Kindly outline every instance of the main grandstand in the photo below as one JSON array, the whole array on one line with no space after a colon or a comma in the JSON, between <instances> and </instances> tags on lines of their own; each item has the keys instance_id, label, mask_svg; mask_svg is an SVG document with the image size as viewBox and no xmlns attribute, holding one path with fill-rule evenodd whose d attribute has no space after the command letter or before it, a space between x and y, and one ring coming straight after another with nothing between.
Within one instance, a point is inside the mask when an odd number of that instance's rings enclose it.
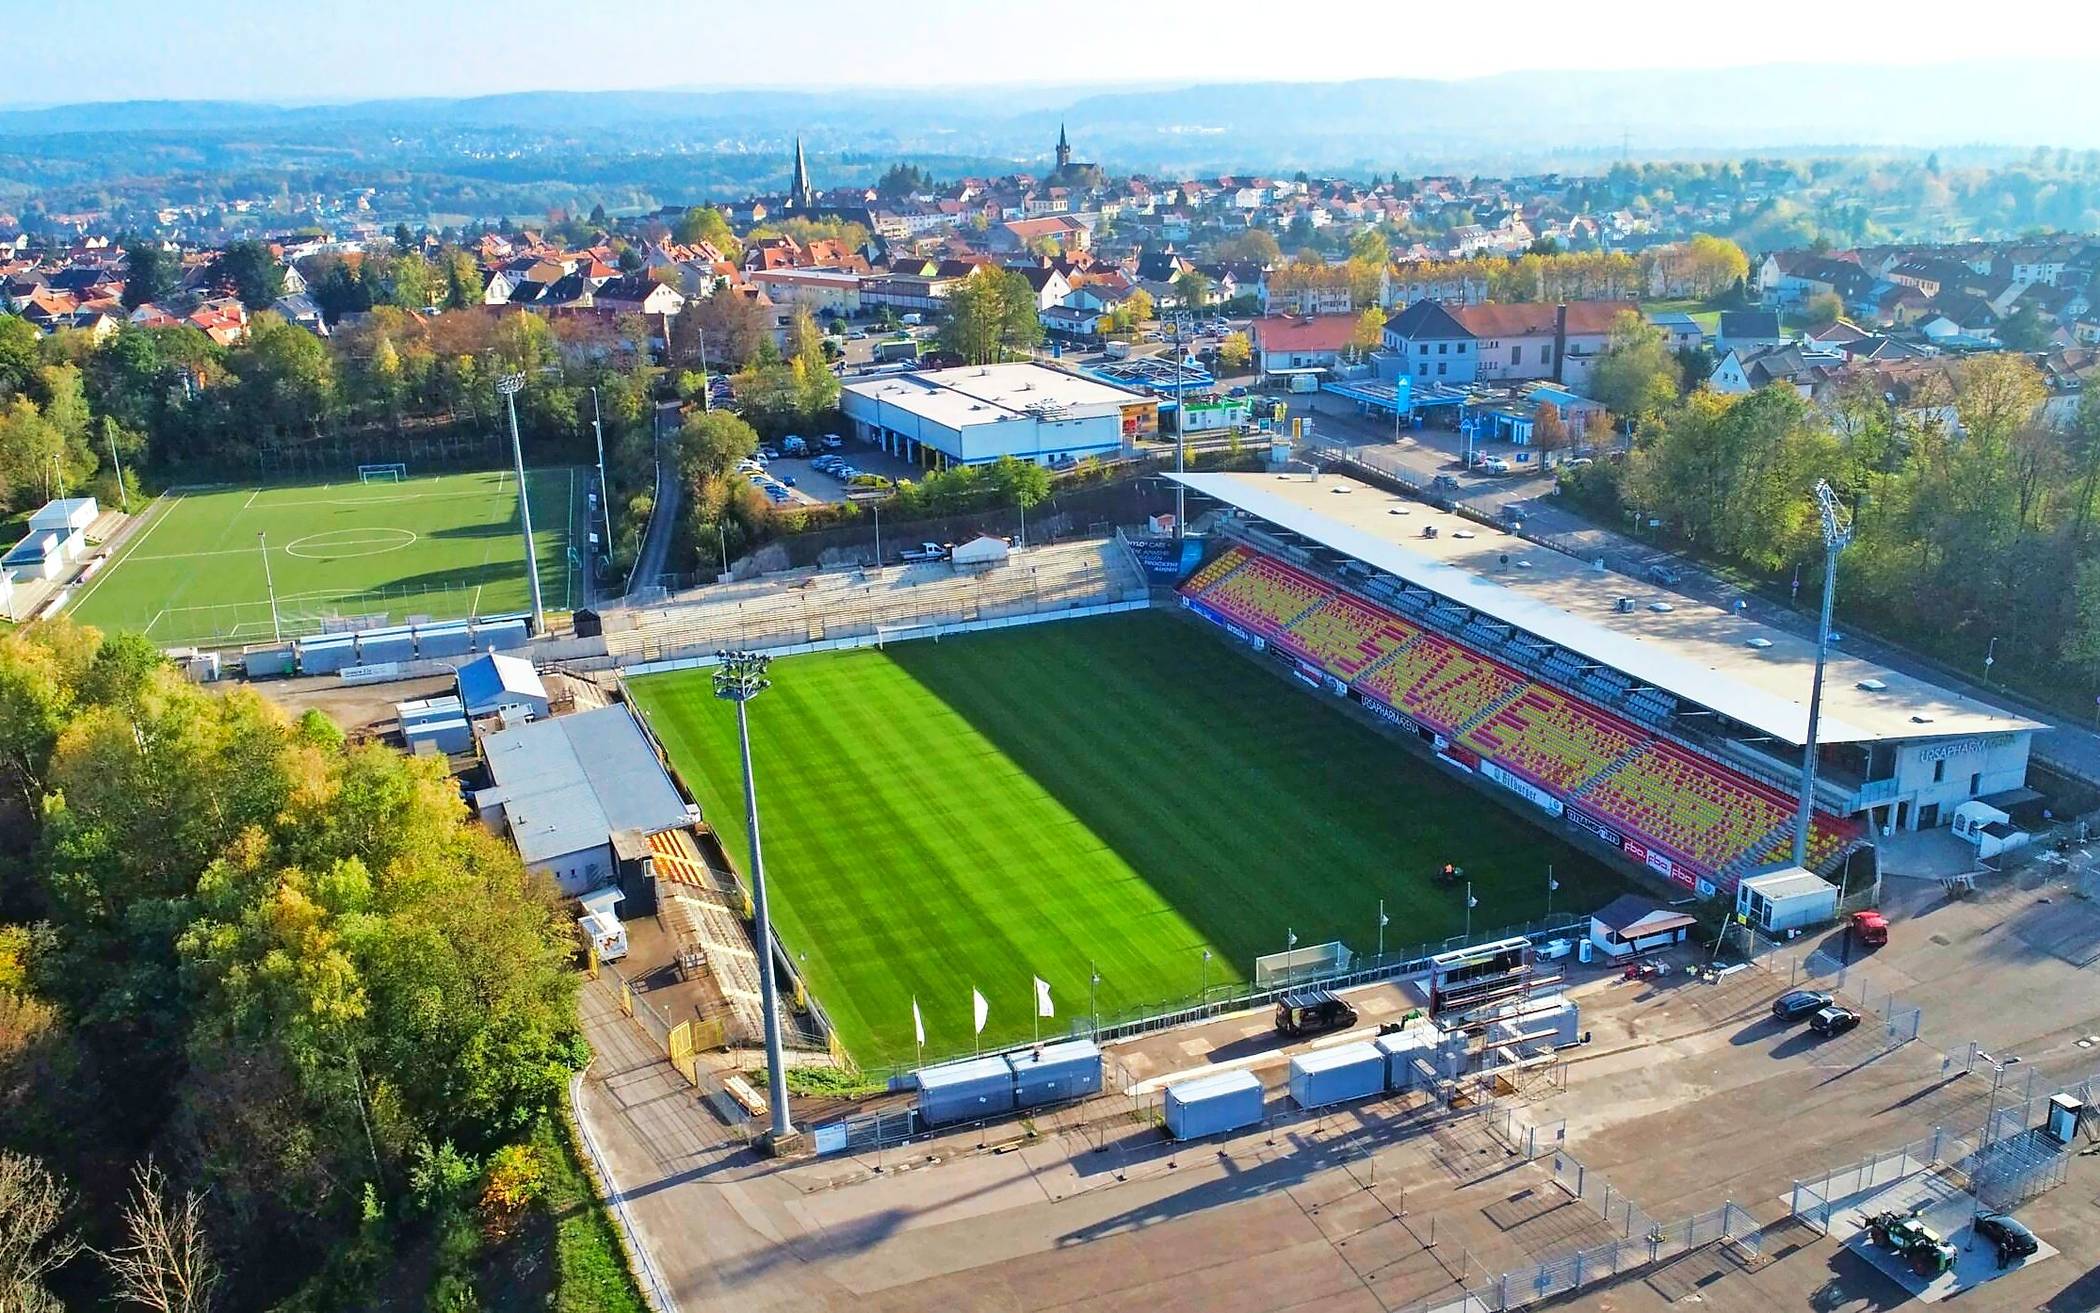
<instances>
[{"instance_id":1,"label":"main grandstand","mask_svg":"<svg viewBox=\"0 0 2100 1313\"><path fill-rule=\"evenodd\" d=\"M1287 662L1306 683L1348 698L1429 743L1446 762L1477 773L1682 885L1709 894L1790 855L1813 663L1812 642L1347 477L1294 474L1196 474L1176 477L1225 509L1214 518L1217 551L1178 588L1184 607ZM1873 829L1946 823L1958 803L2023 788L2034 722L1865 661L1834 654L1826 669L1810 866L1828 872Z\"/></svg>"}]
</instances>

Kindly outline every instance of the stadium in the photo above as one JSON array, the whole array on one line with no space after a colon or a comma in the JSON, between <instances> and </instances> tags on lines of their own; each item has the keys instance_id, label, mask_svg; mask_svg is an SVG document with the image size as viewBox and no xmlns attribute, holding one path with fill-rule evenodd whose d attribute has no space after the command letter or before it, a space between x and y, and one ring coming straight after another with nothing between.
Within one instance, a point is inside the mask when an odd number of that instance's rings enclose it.
<instances>
[{"instance_id":1,"label":"stadium","mask_svg":"<svg viewBox=\"0 0 2100 1313\"><path fill-rule=\"evenodd\" d=\"M1099 1029L1264 983L1256 961L1302 945L1332 944L1328 970L1398 948L1472 939L1546 914L1592 908L1643 880L1712 898L1747 875L1789 865L1814 646L1794 636L1347 477L1198 473L1181 478L1206 530L1201 553L1158 552L1152 611L962 635L977 623L914 626L918 638L867 651L834 617L797 647L849 648L783 657L752 725L777 924L785 954L845 1048L864 1065L902 1065L915 1054L913 1003L923 1010L927 1057L1028 1040L1038 1032L1027 983L1040 975L1060 1002L1051 1028ZM1809 866L1836 879L1874 832L1940 824L1958 801L2021 790L2035 723L1847 655L1828 664ZM711 696L703 657L630 666L633 699L730 853L744 845L733 715ZM995 1001L990 1026L973 1035L965 1002L974 987ZM1459 866L1471 894L1435 878L1445 862Z\"/></svg>"}]
</instances>

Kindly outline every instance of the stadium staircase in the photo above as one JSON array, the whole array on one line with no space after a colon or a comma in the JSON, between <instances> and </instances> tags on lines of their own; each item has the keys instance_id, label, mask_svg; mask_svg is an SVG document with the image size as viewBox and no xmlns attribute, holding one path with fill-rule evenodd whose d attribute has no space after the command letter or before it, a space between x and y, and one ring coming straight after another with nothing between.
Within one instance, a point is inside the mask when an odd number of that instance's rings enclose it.
<instances>
[{"instance_id":1,"label":"stadium staircase","mask_svg":"<svg viewBox=\"0 0 2100 1313\"><path fill-rule=\"evenodd\" d=\"M1741 873L1789 852L1793 803L1783 791L1609 709L1595 696L1584 696L1525 674L1449 633L1431 630L1365 596L1245 544L1234 543L1195 571L1179 588L1182 595L1347 684L1607 821L1637 841L1667 855L1686 875L1703 870L1725 887ZM1855 824L1818 812L1812 832L1810 866L1826 871L1861 841Z\"/></svg>"}]
</instances>

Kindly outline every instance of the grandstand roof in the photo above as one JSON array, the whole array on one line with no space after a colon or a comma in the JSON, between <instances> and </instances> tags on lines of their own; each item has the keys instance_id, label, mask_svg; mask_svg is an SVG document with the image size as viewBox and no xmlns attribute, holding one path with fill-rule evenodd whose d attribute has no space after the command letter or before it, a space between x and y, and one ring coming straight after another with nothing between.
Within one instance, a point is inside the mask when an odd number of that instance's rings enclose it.
<instances>
[{"instance_id":1,"label":"grandstand roof","mask_svg":"<svg viewBox=\"0 0 2100 1313\"><path fill-rule=\"evenodd\" d=\"M1173 475L1194 490L1660 689L1793 745L1804 743L1814 657L1813 641L1625 575L1604 571L1567 554L1343 476L1257 473ZM1818 739L1826 743L1950 737L2039 729L2047 726L1839 650L1828 661ZM1616 609L1622 596L1636 603L1631 613ZM1421 537L1424 526L1436 526L1437 538Z\"/></svg>"}]
</instances>

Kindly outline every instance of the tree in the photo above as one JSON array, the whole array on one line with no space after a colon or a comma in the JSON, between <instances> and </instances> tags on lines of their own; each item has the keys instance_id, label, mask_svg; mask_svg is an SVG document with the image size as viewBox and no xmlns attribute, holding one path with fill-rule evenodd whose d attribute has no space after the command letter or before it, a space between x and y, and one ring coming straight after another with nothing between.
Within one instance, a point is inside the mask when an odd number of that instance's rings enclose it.
<instances>
[{"instance_id":1,"label":"tree","mask_svg":"<svg viewBox=\"0 0 2100 1313\"><path fill-rule=\"evenodd\" d=\"M221 1278L205 1232L202 1197L194 1191L184 1191L178 1200L170 1197L166 1176L150 1159L133 1167L132 1192L123 1213L126 1243L106 1255L119 1299L162 1313L207 1313Z\"/></svg>"},{"instance_id":2,"label":"tree","mask_svg":"<svg viewBox=\"0 0 2100 1313\"><path fill-rule=\"evenodd\" d=\"M876 184L876 191L885 198L896 200L932 191L933 180L927 172L911 164L900 162L887 169Z\"/></svg>"},{"instance_id":3,"label":"tree","mask_svg":"<svg viewBox=\"0 0 2100 1313\"><path fill-rule=\"evenodd\" d=\"M122 302L127 309L135 309L141 305L161 299L178 286L180 279L179 262L159 242L141 239L125 245L125 281Z\"/></svg>"},{"instance_id":4,"label":"tree","mask_svg":"<svg viewBox=\"0 0 2100 1313\"><path fill-rule=\"evenodd\" d=\"M1813 328L1822 328L1833 324L1844 315L1844 303L1836 293L1826 291L1811 296L1804 302L1800 313L1802 322Z\"/></svg>"},{"instance_id":5,"label":"tree","mask_svg":"<svg viewBox=\"0 0 2100 1313\"><path fill-rule=\"evenodd\" d=\"M1385 314L1373 304L1362 310L1351 330L1348 346L1359 358L1368 354L1379 346L1383 339Z\"/></svg>"},{"instance_id":6,"label":"tree","mask_svg":"<svg viewBox=\"0 0 2100 1313\"><path fill-rule=\"evenodd\" d=\"M1531 444L1543 460L1570 445L1572 438L1559 407L1549 402L1540 402L1534 410Z\"/></svg>"},{"instance_id":7,"label":"tree","mask_svg":"<svg viewBox=\"0 0 2100 1313\"><path fill-rule=\"evenodd\" d=\"M1669 349L1665 335L1636 312L1627 311L1616 319L1605 347L1598 355L1591 370L1590 393L1610 411L1636 418L1652 415L1675 402L1679 394L1680 372L1678 361Z\"/></svg>"},{"instance_id":8,"label":"tree","mask_svg":"<svg viewBox=\"0 0 2100 1313\"><path fill-rule=\"evenodd\" d=\"M38 331L28 321L12 315L0 314L0 401L23 392L42 360Z\"/></svg>"},{"instance_id":9,"label":"tree","mask_svg":"<svg viewBox=\"0 0 2100 1313\"><path fill-rule=\"evenodd\" d=\"M737 415L726 411L694 411L686 415L680 425L679 446L681 465L689 481L718 476L730 470L737 462L753 455L759 444L758 434L749 423Z\"/></svg>"},{"instance_id":10,"label":"tree","mask_svg":"<svg viewBox=\"0 0 2100 1313\"><path fill-rule=\"evenodd\" d=\"M1274 235L1265 229L1251 228L1243 232L1216 242L1211 249L1213 258L1222 262L1246 262L1266 267L1281 263L1283 258L1281 248Z\"/></svg>"},{"instance_id":11,"label":"tree","mask_svg":"<svg viewBox=\"0 0 2100 1313\"><path fill-rule=\"evenodd\" d=\"M1237 373L1244 370L1252 359L1251 341L1245 332L1235 331L1226 335L1220 342L1219 357L1221 368L1228 373Z\"/></svg>"},{"instance_id":12,"label":"tree","mask_svg":"<svg viewBox=\"0 0 2100 1313\"><path fill-rule=\"evenodd\" d=\"M266 309L283 295L284 267L275 254L263 243L252 239L232 242L222 249L211 266L210 276L214 283L233 292L249 310Z\"/></svg>"},{"instance_id":13,"label":"tree","mask_svg":"<svg viewBox=\"0 0 2100 1313\"><path fill-rule=\"evenodd\" d=\"M80 1252L84 1244L63 1226L71 1204L71 1195L37 1159L0 1149L0 1308L10 1313L63 1313L63 1307L47 1288L46 1278Z\"/></svg>"},{"instance_id":14,"label":"tree","mask_svg":"<svg viewBox=\"0 0 2100 1313\"><path fill-rule=\"evenodd\" d=\"M948 297L948 317L939 334L942 346L972 364L995 362L1034 347L1041 340L1042 330L1034 289L1020 272L983 265L960 283Z\"/></svg>"},{"instance_id":15,"label":"tree","mask_svg":"<svg viewBox=\"0 0 2100 1313\"><path fill-rule=\"evenodd\" d=\"M2024 352L2038 352L2048 349L2052 337L2051 329L2032 304L2021 307L1996 326L1995 335L2000 343L2010 350Z\"/></svg>"},{"instance_id":16,"label":"tree","mask_svg":"<svg viewBox=\"0 0 2100 1313\"><path fill-rule=\"evenodd\" d=\"M704 348L705 364L719 372L732 371L756 359L772 340L772 318L769 310L754 299L726 289L689 305L672 320L672 361L679 365L701 365Z\"/></svg>"},{"instance_id":17,"label":"tree","mask_svg":"<svg viewBox=\"0 0 2100 1313\"><path fill-rule=\"evenodd\" d=\"M1173 282L1177 297L1185 308L1202 309L1210 303L1212 292L1211 278L1198 269L1188 268L1177 274Z\"/></svg>"},{"instance_id":18,"label":"tree","mask_svg":"<svg viewBox=\"0 0 2100 1313\"><path fill-rule=\"evenodd\" d=\"M1686 260L1693 287L1698 295L1710 297L1747 279L1749 270L1748 258L1740 246L1730 240L1703 233L1693 234L1686 246Z\"/></svg>"},{"instance_id":19,"label":"tree","mask_svg":"<svg viewBox=\"0 0 2100 1313\"><path fill-rule=\"evenodd\" d=\"M673 240L682 245L692 245L702 242L710 244L727 259L734 260L741 254L741 244L736 238L727 220L719 210L709 207L694 207L685 212L673 227Z\"/></svg>"}]
</instances>

